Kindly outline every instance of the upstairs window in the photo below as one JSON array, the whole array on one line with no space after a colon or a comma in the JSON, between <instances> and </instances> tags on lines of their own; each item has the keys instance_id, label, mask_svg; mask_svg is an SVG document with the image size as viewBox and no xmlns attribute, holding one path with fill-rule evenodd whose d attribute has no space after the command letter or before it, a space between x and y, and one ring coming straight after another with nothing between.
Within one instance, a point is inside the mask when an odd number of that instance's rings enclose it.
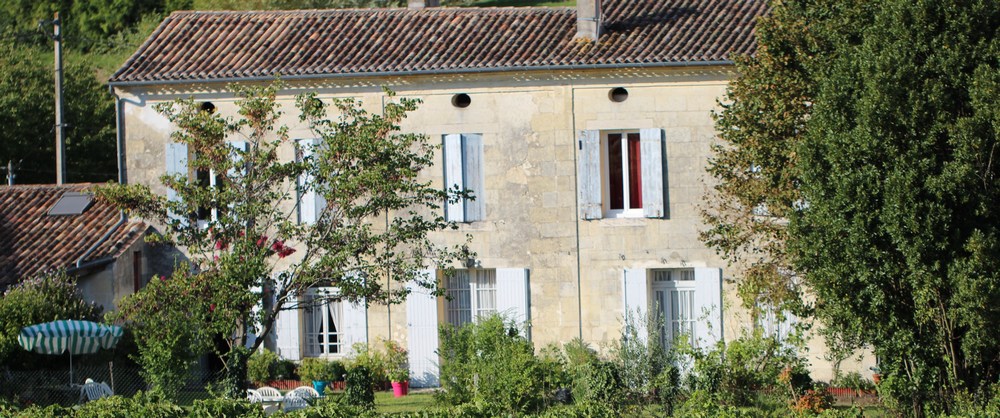
<instances>
[{"instance_id":1,"label":"upstairs window","mask_svg":"<svg viewBox=\"0 0 1000 418\"><path fill-rule=\"evenodd\" d=\"M580 215L583 219L634 217L665 218L665 182L663 176L662 131L658 129L640 129L642 130L580 131L579 143L578 168Z\"/></svg>"}]
</instances>

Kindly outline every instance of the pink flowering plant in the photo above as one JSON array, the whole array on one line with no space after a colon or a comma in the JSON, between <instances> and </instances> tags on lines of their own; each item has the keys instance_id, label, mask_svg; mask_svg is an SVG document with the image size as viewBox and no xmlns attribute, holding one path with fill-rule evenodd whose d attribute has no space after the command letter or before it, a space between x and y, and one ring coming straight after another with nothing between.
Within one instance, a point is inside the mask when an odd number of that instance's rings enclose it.
<instances>
[{"instance_id":1,"label":"pink flowering plant","mask_svg":"<svg viewBox=\"0 0 1000 418\"><path fill-rule=\"evenodd\" d=\"M183 280L186 285L156 285L128 298L118 320L149 324L162 319L149 319L159 311L178 315L170 321L227 339L225 347L215 343L211 348L237 380L245 370L246 356L232 354L247 346L255 351L272 331L279 311L306 308L303 303L324 303L324 297L300 298L308 289L319 286L337 287L338 293L327 297L384 304L397 303L406 297L408 281L438 292L435 279L418 273L428 266L445 266L468 257L467 242L451 246L436 245L427 237L434 232L456 227L444 219L440 208L448 199L473 198L467 191L437 189L419 174L434 164L435 148L424 135L400 132L399 123L418 106L416 99L395 99L391 91L381 114L369 113L354 99L320 99L314 94L302 94L295 99L301 125L308 126L315 141L307 146L290 139L288 128L277 124L283 113L276 96L284 86L278 82L267 86L231 86L239 116L204 110L192 100L180 100L155 106L177 128L170 141L187 146L187 171L160 176L163 188L156 190L145 184L101 186L96 191L98 197L160 227L155 240L176 247L184 260L170 280ZM300 222L301 197L307 194L326 204L315 206L314 220Z\"/></svg>"}]
</instances>

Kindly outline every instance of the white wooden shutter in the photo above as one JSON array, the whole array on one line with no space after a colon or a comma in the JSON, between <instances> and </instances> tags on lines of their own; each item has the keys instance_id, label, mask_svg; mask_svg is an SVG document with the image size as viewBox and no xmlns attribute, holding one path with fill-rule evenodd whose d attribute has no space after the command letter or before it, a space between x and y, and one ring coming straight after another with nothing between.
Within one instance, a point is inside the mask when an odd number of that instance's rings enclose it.
<instances>
[{"instance_id":1,"label":"white wooden shutter","mask_svg":"<svg viewBox=\"0 0 1000 418\"><path fill-rule=\"evenodd\" d=\"M244 141L233 141L228 144L234 149L231 154L231 158L234 166L227 174L232 178L241 177L245 171L243 167L242 168L243 157L242 153L245 153L248 149L248 143Z\"/></svg>"},{"instance_id":2,"label":"white wooden shutter","mask_svg":"<svg viewBox=\"0 0 1000 418\"><path fill-rule=\"evenodd\" d=\"M521 327L523 336L530 339L530 287L528 270L521 268L503 268L496 270L496 306L497 312L504 316L513 319Z\"/></svg>"},{"instance_id":3,"label":"white wooden shutter","mask_svg":"<svg viewBox=\"0 0 1000 418\"><path fill-rule=\"evenodd\" d=\"M187 178L188 174L188 148L186 144L182 143L167 143L165 150L165 174L170 175L180 175ZM170 201L178 201L180 199L175 190L167 188L167 199ZM168 214L171 219L179 220L186 223L187 219L186 215L172 212Z\"/></svg>"},{"instance_id":4,"label":"white wooden shutter","mask_svg":"<svg viewBox=\"0 0 1000 418\"><path fill-rule=\"evenodd\" d=\"M644 216L648 218L661 218L665 216L664 205L664 190L662 171L663 162L662 153L662 129L640 129L640 135L642 190L642 200Z\"/></svg>"},{"instance_id":5,"label":"white wooden shutter","mask_svg":"<svg viewBox=\"0 0 1000 418\"><path fill-rule=\"evenodd\" d=\"M260 322L260 317L264 302L262 298L258 298L252 309L252 314L254 323L250 326L247 327L248 337L246 341L246 348L252 348L263 329L262 325ZM260 296L263 294L261 286L252 286L250 290L254 294Z\"/></svg>"},{"instance_id":6,"label":"white wooden shutter","mask_svg":"<svg viewBox=\"0 0 1000 418\"><path fill-rule=\"evenodd\" d=\"M697 319L695 336L697 347L710 347L723 338L722 308L722 270L717 268L695 268L695 287L694 306Z\"/></svg>"},{"instance_id":7,"label":"white wooden shutter","mask_svg":"<svg viewBox=\"0 0 1000 418\"><path fill-rule=\"evenodd\" d=\"M444 143L443 147L444 159L444 168L445 190L452 190L456 188L463 191L466 187L463 174L463 157L462 136L458 134L444 135ZM445 206L445 217L447 221L461 222L465 222L465 202L463 198L453 202L449 199Z\"/></svg>"},{"instance_id":8,"label":"white wooden shutter","mask_svg":"<svg viewBox=\"0 0 1000 418\"><path fill-rule=\"evenodd\" d=\"M356 303L352 303L345 299L341 302L343 322L341 353L345 354L350 353L354 344L359 343L368 343L366 300L360 300Z\"/></svg>"},{"instance_id":9,"label":"white wooden shutter","mask_svg":"<svg viewBox=\"0 0 1000 418\"><path fill-rule=\"evenodd\" d=\"M647 320L649 316L649 284L646 269L638 268L624 269L623 286L623 292L624 310L623 317L629 322L636 326L638 336L644 341L648 338Z\"/></svg>"},{"instance_id":10,"label":"white wooden shutter","mask_svg":"<svg viewBox=\"0 0 1000 418\"><path fill-rule=\"evenodd\" d=\"M277 339L277 353L281 358L291 360L300 360L302 357L302 330L300 322L301 309L294 309L280 311L276 320L275 332ZM290 297L285 306L295 306L298 302L297 297Z\"/></svg>"},{"instance_id":11,"label":"white wooden shutter","mask_svg":"<svg viewBox=\"0 0 1000 418\"><path fill-rule=\"evenodd\" d=\"M408 344L411 386L419 388L434 387L439 387L439 357L437 351L439 346L438 337L438 305L437 298L428 290L410 281L407 286L410 292L406 300L407 312ZM424 271L432 277L437 273L433 270Z\"/></svg>"},{"instance_id":12,"label":"white wooden shutter","mask_svg":"<svg viewBox=\"0 0 1000 418\"><path fill-rule=\"evenodd\" d=\"M582 219L598 219L602 217L602 203L601 158L600 143L600 133L596 130L585 130L579 132L578 139L579 154L578 169L578 180L580 215Z\"/></svg>"},{"instance_id":13,"label":"white wooden shutter","mask_svg":"<svg viewBox=\"0 0 1000 418\"><path fill-rule=\"evenodd\" d=\"M464 218L464 222L472 222L484 219L485 213L483 146L482 135L478 134L462 134L463 178L464 184L466 189L471 191L474 197L474 200L465 199Z\"/></svg>"},{"instance_id":14,"label":"white wooden shutter","mask_svg":"<svg viewBox=\"0 0 1000 418\"><path fill-rule=\"evenodd\" d=\"M303 174L298 177L299 192L298 207L300 224L313 224L317 221L326 205L325 198L316 192L313 186L314 178L308 174ZM317 139L300 139L296 141L301 161L312 155L316 146L321 142Z\"/></svg>"}]
</instances>

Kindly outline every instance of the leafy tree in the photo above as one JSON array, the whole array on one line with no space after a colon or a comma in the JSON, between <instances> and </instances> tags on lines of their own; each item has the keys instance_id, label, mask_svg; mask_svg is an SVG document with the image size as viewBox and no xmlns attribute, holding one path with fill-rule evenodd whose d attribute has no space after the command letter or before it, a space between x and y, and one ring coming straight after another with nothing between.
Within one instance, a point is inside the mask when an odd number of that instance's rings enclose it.
<instances>
[{"instance_id":1,"label":"leafy tree","mask_svg":"<svg viewBox=\"0 0 1000 418\"><path fill-rule=\"evenodd\" d=\"M792 217L789 230L796 269L803 272L817 299L816 315L838 333L874 346L885 379L882 387L918 415L928 414L927 408L949 407L947 402L956 391L983 391L1000 378L1000 342L995 331L1000 325L1000 289L995 285L1000 277L1000 197L996 157L1000 119L996 98L1000 92L1000 10L993 1L961 1L900 0L883 2L871 10L871 21L856 32L859 43L836 39L835 52L822 66L813 66L814 98L804 139L794 148L804 204Z\"/></svg>"},{"instance_id":2,"label":"leafy tree","mask_svg":"<svg viewBox=\"0 0 1000 418\"><path fill-rule=\"evenodd\" d=\"M102 308L84 300L76 286L76 281L62 272L28 279L8 289L0 299L0 333L0 364L9 365L23 364L26 359L24 354L29 354L19 346L17 338L22 328L31 325L63 319L97 320Z\"/></svg>"},{"instance_id":3,"label":"leafy tree","mask_svg":"<svg viewBox=\"0 0 1000 418\"><path fill-rule=\"evenodd\" d=\"M355 99L338 99L326 103L309 94L296 98L301 120L308 123L320 143L294 161L279 161L278 148L293 146L284 127L275 126L281 114L276 101L280 83L264 87L232 86L238 100L240 119L204 112L190 99L157 106L179 129L171 135L173 141L186 144L195 156L188 161L192 170L218 173L216 188L190 179L185 175L164 175L160 180L179 196L175 201L152 193L147 185L111 185L97 189L98 196L167 228L163 240L179 245L190 256L193 288L170 286L141 292L126 304L142 305L148 293L161 290L178 297L156 298L157 303L173 304L178 312L196 306L201 312L182 321L201 332L221 336L227 344L214 348L235 383L245 382L246 357L238 351L253 339L252 350L258 348L273 328L278 311L301 308L336 296L345 300L378 303L399 303L408 292L402 283L415 282L420 286L436 290L436 281L418 273L426 263L442 266L467 256L464 245L448 248L430 243L429 233L455 227L436 213L450 194L418 179L419 172L433 165L434 148L423 135L398 132L398 124L419 102L405 98L386 104L382 115L367 113ZM312 224L299 224L291 206L303 193L315 193L327 202ZM308 302L301 297L309 289L318 285L338 287L340 295L323 295ZM124 319L141 323L161 311L143 305L137 312L124 311ZM218 216L204 226L187 215L212 207ZM249 148L241 150L226 144L229 138L245 139ZM187 294L202 301L190 306Z\"/></svg>"},{"instance_id":4,"label":"leafy tree","mask_svg":"<svg viewBox=\"0 0 1000 418\"><path fill-rule=\"evenodd\" d=\"M0 153L0 165L5 166L9 160L15 164L16 182L22 184L55 182L54 88L51 56L31 47L0 44L0 108L5 109L0 114ZM95 79L93 66L71 61L65 68L64 89L65 123L67 178L68 182L101 182L117 177L114 103L104 86Z\"/></svg>"},{"instance_id":5,"label":"leafy tree","mask_svg":"<svg viewBox=\"0 0 1000 418\"><path fill-rule=\"evenodd\" d=\"M858 34L870 18L872 5L869 1L811 0L774 1L770 13L758 19L756 27L758 49L754 55L733 57L739 76L730 83L720 111L714 115L720 143L713 146L713 157L709 160L707 171L716 181L702 208L702 217L708 228L701 232L701 239L744 273L737 286L743 305L756 316L762 307L774 307L804 315L809 311L801 299L802 290L787 250L789 217L802 202L800 178L796 169L800 163L796 149L811 128L808 123L814 102L816 78L811 69L823 66L840 45L856 43Z\"/></svg>"}]
</instances>

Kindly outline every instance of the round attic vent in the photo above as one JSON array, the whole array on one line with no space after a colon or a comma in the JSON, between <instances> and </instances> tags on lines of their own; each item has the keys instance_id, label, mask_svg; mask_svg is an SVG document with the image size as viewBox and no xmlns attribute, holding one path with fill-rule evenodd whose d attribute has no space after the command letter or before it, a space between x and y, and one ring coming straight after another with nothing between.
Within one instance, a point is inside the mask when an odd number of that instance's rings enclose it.
<instances>
[{"instance_id":1,"label":"round attic vent","mask_svg":"<svg viewBox=\"0 0 1000 418\"><path fill-rule=\"evenodd\" d=\"M212 102L206 101L207 102L202 102L200 105L200 110L206 112L210 114L214 113L216 107Z\"/></svg>"},{"instance_id":2,"label":"round attic vent","mask_svg":"<svg viewBox=\"0 0 1000 418\"><path fill-rule=\"evenodd\" d=\"M463 93L461 94L457 94L453 96L451 102L453 106L460 108L464 108L468 107L471 103L471 99L469 95Z\"/></svg>"},{"instance_id":3,"label":"round attic vent","mask_svg":"<svg viewBox=\"0 0 1000 418\"><path fill-rule=\"evenodd\" d=\"M629 92L625 88L621 87L617 87L610 90L609 95L609 99L614 102L619 102L617 103L624 102L628 98Z\"/></svg>"}]
</instances>

